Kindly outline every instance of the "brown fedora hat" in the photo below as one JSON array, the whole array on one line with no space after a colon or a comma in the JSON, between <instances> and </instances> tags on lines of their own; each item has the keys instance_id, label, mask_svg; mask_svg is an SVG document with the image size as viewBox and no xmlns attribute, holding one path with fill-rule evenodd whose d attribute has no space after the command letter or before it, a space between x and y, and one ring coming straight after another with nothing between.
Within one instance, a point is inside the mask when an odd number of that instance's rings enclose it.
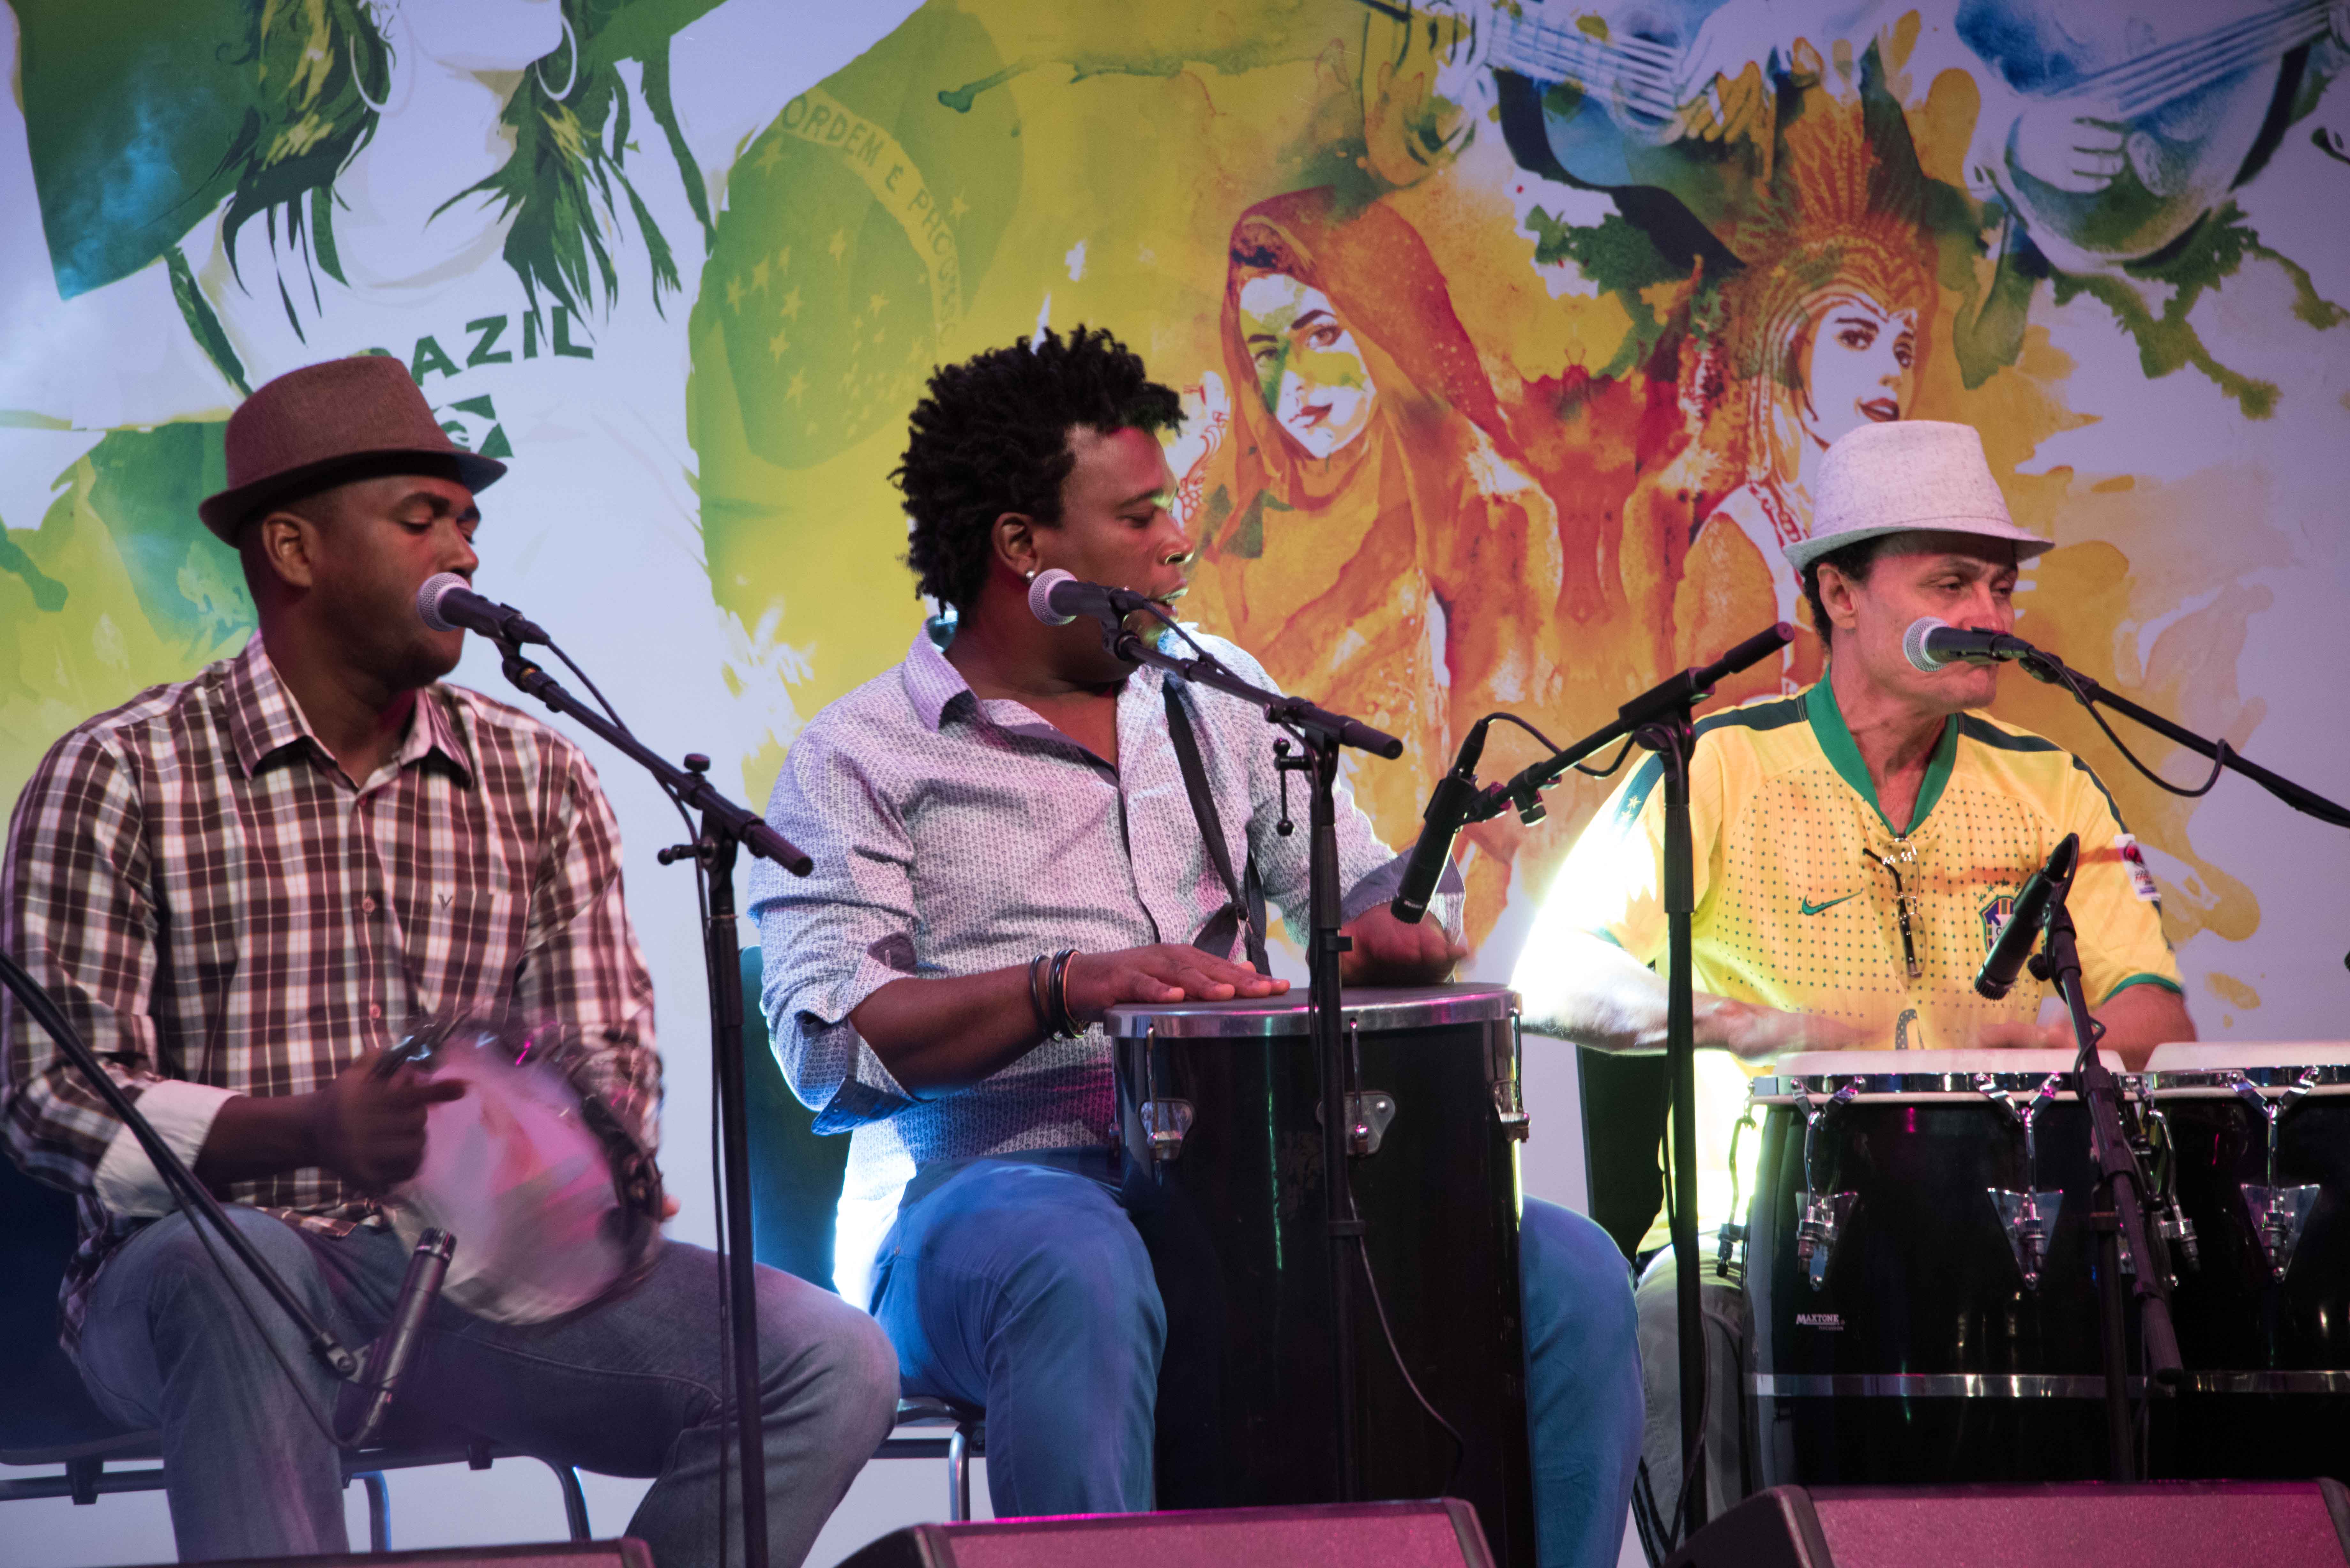
<instances>
[{"instance_id":1,"label":"brown fedora hat","mask_svg":"<svg viewBox=\"0 0 2350 1568\"><path fill-rule=\"evenodd\" d=\"M417 473L446 478L479 493L505 472L505 464L458 447L440 426L405 366L387 355L362 355L298 369L266 382L232 414L225 431L226 489L203 500L197 510L203 524L233 546L241 525L257 513L353 479L395 473Z\"/></svg>"}]
</instances>

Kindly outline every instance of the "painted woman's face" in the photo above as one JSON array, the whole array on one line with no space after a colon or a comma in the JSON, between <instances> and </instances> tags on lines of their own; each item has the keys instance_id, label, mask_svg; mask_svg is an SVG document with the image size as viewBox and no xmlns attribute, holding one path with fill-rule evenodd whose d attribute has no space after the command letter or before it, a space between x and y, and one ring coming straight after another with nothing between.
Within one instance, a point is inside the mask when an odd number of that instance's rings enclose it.
<instances>
[{"instance_id":1,"label":"painted woman's face","mask_svg":"<svg viewBox=\"0 0 2350 1568\"><path fill-rule=\"evenodd\" d=\"M1831 295L1814 304L1809 313L1815 323L1802 356L1801 418L1807 434L1823 447L1866 422L1892 422L1908 417L1915 399L1916 314L1908 311L1888 312L1873 300L1856 295Z\"/></svg>"},{"instance_id":2,"label":"painted woman's face","mask_svg":"<svg viewBox=\"0 0 2350 1568\"><path fill-rule=\"evenodd\" d=\"M1378 395L1368 368L1348 328L1336 316L1325 294L1284 274L1253 276L1242 288L1238 301L1241 329L1264 404L1288 436L1311 457L1326 459L1359 437L1368 421Z\"/></svg>"}]
</instances>

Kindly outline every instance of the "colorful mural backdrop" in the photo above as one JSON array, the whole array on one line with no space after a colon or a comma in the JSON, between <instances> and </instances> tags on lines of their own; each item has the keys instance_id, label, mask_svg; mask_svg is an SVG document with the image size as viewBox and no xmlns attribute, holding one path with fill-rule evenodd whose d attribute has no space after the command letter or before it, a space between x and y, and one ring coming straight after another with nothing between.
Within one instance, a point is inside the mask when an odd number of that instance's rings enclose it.
<instances>
[{"instance_id":1,"label":"colorful mural backdrop","mask_svg":"<svg viewBox=\"0 0 2350 1568\"><path fill-rule=\"evenodd\" d=\"M1859 422L1925 416L1978 425L2016 515L2058 540L2022 586L2022 629L2091 673L2323 789L2350 786L2341 666L2350 659L2350 10L2326 0L1263 0L1250 5L1014 0L825 6L753 0L14 0L0 44L16 67L0 140L0 793L12 798L44 747L78 719L236 648L252 621L233 559L197 526L192 503L219 483L218 423L251 385L321 357L380 352L405 363L457 441L515 463L485 508L484 586L550 624L641 730L672 751L704 750L755 801L809 714L898 659L920 625L889 472L931 366L1054 325L1115 328L1187 400L1171 455L1201 555L1190 612L1253 649L1281 680L1408 737L1406 762L1358 765L1355 786L1390 841L1409 838L1429 784L1477 715L1507 707L1564 742L1639 688L1797 610L1780 545L1806 533L1819 453ZM2011 677L1999 708L2089 755L2147 848L2207 1033L2340 1035L2350 846L2233 780L2200 801L2158 793L2055 692ZM1532 908L1606 785L1581 780L1555 793L1548 822L1472 829L1465 867L1481 972L1504 975ZM671 1028L698 1020L691 895L650 858L670 835L659 796L612 769ZM1794 688L1820 670L1810 635L1723 700ZM2148 735L2141 754L2182 783L2201 767ZM1494 742L1488 771L1532 760L1515 737Z\"/></svg>"}]
</instances>

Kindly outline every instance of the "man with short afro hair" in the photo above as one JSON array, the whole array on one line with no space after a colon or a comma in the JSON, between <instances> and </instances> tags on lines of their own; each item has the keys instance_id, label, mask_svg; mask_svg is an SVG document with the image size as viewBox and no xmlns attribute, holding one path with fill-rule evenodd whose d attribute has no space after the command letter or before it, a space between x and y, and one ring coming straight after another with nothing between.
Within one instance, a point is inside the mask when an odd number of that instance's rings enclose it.
<instances>
[{"instance_id":1,"label":"man with short afro hair","mask_svg":"<svg viewBox=\"0 0 2350 1568\"><path fill-rule=\"evenodd\" d=\"M836 1279L848 1299L868 1302L899 1351L906 1391L985 1407L992 1500L999 1516L1134 1511L1154 1506L1154 1425L1169 1314L1121 1189L1118 1116L1103 1013L1118 1003L1274 997L1288 988L1251 964L1267 900L1300 914L1308 908L1306 835L1285 835L1272 733L1255 706L1116 658L1091 620L1047 626L1028 607L1032 580L1054 568L1173 605L1184 590L1195 545L1168 506L1174 484L1157 434L1177 421L1177 398L1107 333L1080 331L990 351L934 375L898 472L911 519L909 558L923 591L956 612L946 647L920 633L903 663L823 710L795 740L767 815L817 863L806 880L754 868L751 902L766 954L762 1002L785 1074L823 1132L853 1135L837 1231ZM1582 1216L1529 1199L1519 1232L1537 1539L1544 1563L1614 1563L1627 1512L1642 1412L1628 1268L1608 1236ZM1458 897L1440 896L1430 921L1407 926L1387 910L1401 869L1342 783L1336 805L1347 984L1424 984L1442 981L1460 959ZM1227 863L1216 866L1182 778L1171 727L1192 732ZM1198 640L1245 680L1273 684L1247 652L1203 632Z\"/></svg>"}]
</instances>

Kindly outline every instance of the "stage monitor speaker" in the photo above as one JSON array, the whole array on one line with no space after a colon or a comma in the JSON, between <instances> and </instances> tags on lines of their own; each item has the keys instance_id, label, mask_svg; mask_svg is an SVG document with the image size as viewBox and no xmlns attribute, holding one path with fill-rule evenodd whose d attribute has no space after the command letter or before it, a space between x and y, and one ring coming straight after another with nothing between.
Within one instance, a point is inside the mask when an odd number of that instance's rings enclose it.
<instances>
[{"instance_id":1,"label":"stage monitor speaker","mask_svg":"<svg viewBox=\"0 0 2350 1568\"><path fill-rule=\"evenodd\" d=\"M391 1568L403 1564L430 1565L433 1568L656 1568L649 1550L642 1540L627 1538L585 1542L567 1542L322 1556L274 1557L265 1559L206 1560L204 1568Z\"/></svg>"},{"instance_id":2,"label":"stage monitor speaker","mask_svg":"<svg viewBox=\"0 0 2350 1568\"><path fill-rule=\"evenodd\" d=\"M2260 1564L2262 1568L2342 1568L2350 1562L2350 1492L2333 1480L2300 1482L2206 1481L1928 1488L1773 1488L1747 1500L1700 1532L1667 1562L1667 1568L2139 1568L2151 1563Z\"/></svg>"},{"instance_id":3,"label":"stage monitor speaker","mask_svg":"<svg viewBox=\"0 0 2350 1568\"><path fill-rule=\"evenodd\" d=\"M876 1541L843 1562L839 1568L1221 1568L1232 1563L1279 1563L1284 1568L1492 1568L1492 1560L1473 1508L1460 1500L1003 1520L986 1522L913 1525Z\"/></svg>"}]
</instances>

